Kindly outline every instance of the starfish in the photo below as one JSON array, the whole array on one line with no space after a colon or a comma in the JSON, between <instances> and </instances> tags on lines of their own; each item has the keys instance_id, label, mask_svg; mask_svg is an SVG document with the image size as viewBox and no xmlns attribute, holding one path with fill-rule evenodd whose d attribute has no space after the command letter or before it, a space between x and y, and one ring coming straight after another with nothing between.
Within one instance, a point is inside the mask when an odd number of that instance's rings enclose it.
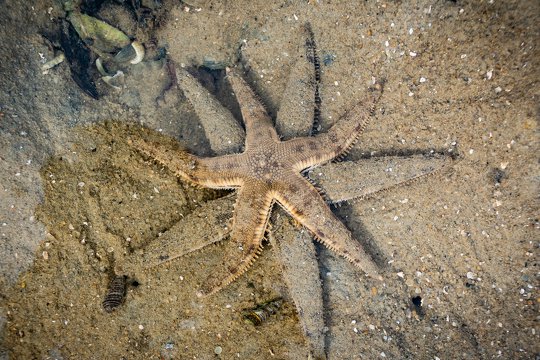
<instances>
[{"instance_id":1,"label":"starfish","mask_svg":"<svg viewBox=\"0 0 540 360\"><path fill-rule=\"evenodd\" d=\"M207 158L195 156L183 150L174 150L157 143L151 143L141 139L133 139L133 144L143 153L170 169L179 177L193 184L214 189L239 189L233 215L230 237L238 251L228 253L223 260L229 271L224 277L211 276L205 284L201 294L210 295L230 284L247 270L262 250L262 244L273 205L278 204L321 243L359 268L372 278L382 280L376 265L368 254L345 226L332 212L318 189L301 174L305 171L345 155L354 144L364 129L382 92L382 84L377 84L373 90L373 95L370 104L358 104L343 116L326 132L313 137L298 137L283 142L275 129L271 118L253 91L241 77L229 71L227 76L240 107L246 131L244 152Z\"/></svg>"}]
</instances>

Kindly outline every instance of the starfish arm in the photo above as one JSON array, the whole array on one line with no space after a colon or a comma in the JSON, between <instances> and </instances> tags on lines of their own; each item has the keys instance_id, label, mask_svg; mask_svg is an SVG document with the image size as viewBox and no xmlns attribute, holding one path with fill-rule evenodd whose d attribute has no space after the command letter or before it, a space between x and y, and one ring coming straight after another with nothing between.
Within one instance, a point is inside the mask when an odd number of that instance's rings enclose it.
<instances>
[{"instance_id":1,"label":"starfish arm","mask_svg":"<svg viewBox=\"0 0 540 360\"><path fill-rule=\"evenodd\" d=\"M205 295L210 295L220 290L231 283L244 273L252 264L262 249L262 243L269 216L273 202L272 194L268 186L264 183L252 181L244 184L238 192L238 196L235 204L230 241L226 244L228 249L224 250L224 257L222 261L226 268L225 275L221 274L215 274L208 278L200 291Z\"/></svg>"},{"instance_id":2,"label":"starfish arm","mask_svg":"<svg viewBox=\"0 0 540 360\"><path fill-rule=\"evenodd\" d=\"M351 148L362 133L367 125L374 112L375 107L381 95L381 91L376 91L372 99L371 104L367 106L363 103L358 104L345 114L326 132L318 135L312 138L299 138L290 140L285 142L285 146L298 153L295 160L295 169L299 171L325 163L336 158L344 156Z\"/></svg>"},{"instance_id":3,"label":"starfish arm","mask_svg":"<svg viewBox=\"0 0 540 360\"><path fill-rule=\"evenodd\" d=\"M242 175L242 170L246 161L244 154L232 154L216 157L199 159L200 168L198 184L202 185L209 188L220 189L230 189L239 187L243 184Z\"/></svg>"},{"instance_id":4,"label":"starfish arm","mask_svg":"<svg viewBox=\"0 0 540 360\"><path fill-rule=\"evenodd\" d=\"M275 142L279 141L279 137L274 127L272 120L264 107L249 85L239 76L229 72L228 79L235 94L240 107L246 130L246 150L251 146L264 142L271 141Z\"/></svg>"},{"instance_id":5,"label":"starfish arm","mask_svg":"<svg viewBox=\"0 0 540 360\"><path fill-rule=\"evenodd\" d=\"M368 275L377 279L382 279L378 273L377 267L373 261L370 255L366 253L359 242L353 238L351 232L338 220L313 186L305 179L301 175L293 174L297 178L288 180L288 184L295 184L304 183L302 189L284 185L282 189L277 190L275 196L277 202L295 219L310 231L315 237L319 241L328 248L349 261L361 269Z\"/></svg>"},{"instance_id":6,"label":"starfish arm","mask_svg":"<svg viewBox=\"0 0 540 360\"><path fill-rule=\"evenodd\" d=\"M191 154L180 148L175 148L156 142L148 141L141 138L134 138L136 139L131 139L132 145L140 152L173 171L176 176L197 184L198 175L201 169L199 165L201 158Z\"/></svg>"},{"instance_id":7,"label":"starfish arm","mask_svg":"<svg viewBox=\"0 0 540 360\"><path fill-rule=\"evenodd\" d=\"M386 191L392 188L409 184L414 181L435 174L444 169L452 162L451 157L439 154L428 156L419 154L412 156L389 156L326 164L309 172L308 177L318 185L322 187L327 200L332 203L339 203L345 201L364 198L380 192Z\"/></svg>"},{"instance_id":8,"label":"starfish arm","mask_svg":"<svg viewBox=\"0 0 540 360\"><path fill-rule=\"evenodd\" d=\"M169 146L156 142L149 142L143 139L137 138L132 140L132 144L142 153L168 168L177 176L194 184L214 188L231 188L239 186L241 183L236 170L238 161L231 155L213 158L201 158L191 154L182 149L175 149Z\"/></svg>"}]
</instances>

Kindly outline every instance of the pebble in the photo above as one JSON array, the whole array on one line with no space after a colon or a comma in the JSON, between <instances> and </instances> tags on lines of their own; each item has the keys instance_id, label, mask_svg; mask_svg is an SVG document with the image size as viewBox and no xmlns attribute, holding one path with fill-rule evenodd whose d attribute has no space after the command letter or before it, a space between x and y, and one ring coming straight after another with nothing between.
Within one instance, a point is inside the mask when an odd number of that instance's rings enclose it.
<instances>
[{"instance_id":1,"label":"pebble","mask_svg":"<svg viewBox=\"0 0 540 360\"><path fill-rule=\"evenodd\" d=\"M214 352L216 355L220 355L222 352L222 347L220 346L216 346L214 350Z\"/></svg>"}]
</instances>

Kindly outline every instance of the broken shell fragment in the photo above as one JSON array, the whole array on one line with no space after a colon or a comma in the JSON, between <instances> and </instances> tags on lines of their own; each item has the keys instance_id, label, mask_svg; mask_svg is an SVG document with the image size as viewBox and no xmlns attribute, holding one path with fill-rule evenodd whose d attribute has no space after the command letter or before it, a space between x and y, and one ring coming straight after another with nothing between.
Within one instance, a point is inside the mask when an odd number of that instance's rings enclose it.
<instances>
[{"instance_id":1,"label":"broken shell fragment","mask_svg":"<svg viewBox=\"0 0 540 360\"><path fill-rule=\"evenodd\" d=\"M116 90L122 90L122 88L125 82L124 75L125 74L121 71L117 71L113 76L107 75L102 77L101 79L108 85L112 87Z\"/></svg>"},{"instance_id":2,"label":"broken shell fragment","mask_svg":"<svg viewBox=\"0 0 540 360\"><path fill-rule=\"evenodd\" d=\"M75 12L71 12L67 18L73 26L80 37L86 43L96 52L101 55L104 53L113 53L129 45L131 41L129 37L120 30L112 26L105 22L85 14Z\"/></svg>"},{"instance_id":3,"label":"broken shell fragment","mask_svg":"<svg viewBox=\"0 0 540 360\"><path fill-rule=\"evenodd\" d=\"M101 58L97 58L95 62L96 67L99 73L103 76L111 76L111 75L106 69L103 64L103 60Z\"/></svg>"},{"instance_id":4,"label":"broken shell fragment","mask_svg":"<svg viewBox=\"0 0 540 360\"><path fill-rule=\"evenodd\" d=\"M135 64L139 63L143 60L145 53L145 48L139 41L135 41L130 44L124 47L114 56L113 60L118 63L126 62L130 62L131 64Z\"/></svg>"},{"instance_id":5,"label":"broken shell fragment","mask_svg":"<svg viewBox=\"0 0 540 360\"><path fill-rule=\"evenodd\" d=\"M205 67L211 70L221 70L225 69L228 65L229 64L225 61L219 61L209 56L205 56L203 59L203 67Z\"/></svg>"},{"instance_id":6,"label":"broken shell fragment","mask_svg":"<svg viewBox=\"0 0 540 360\"><path fill-rule=\"evenodd\" d=\"M48 61L42 65L41 69L44 73L45 72L61 63L65 60L65 55L62 53L59 54L59 55Z\"/></svg>"}]
</instances>

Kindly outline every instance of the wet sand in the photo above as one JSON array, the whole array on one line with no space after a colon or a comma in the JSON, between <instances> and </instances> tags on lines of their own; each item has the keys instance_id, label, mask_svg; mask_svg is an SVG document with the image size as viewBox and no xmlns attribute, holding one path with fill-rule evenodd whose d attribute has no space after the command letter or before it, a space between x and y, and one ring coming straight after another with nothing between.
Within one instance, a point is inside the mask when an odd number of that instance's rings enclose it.
<instances>
[{"instance_id":1,"label":"wet sand","mask_svg":"<svg viewBox=\"0 0 540 360\"><path fill-rule=\"evenodd\" d=\"M538 65L539 5L535 2L378 2L357 4L236 2L231 4L199 1L186 5L164 0L164 15L151 40L166 48L170 59L181 69L210 62L239 66L274 118L287 99L283 95L298 62L305 54L304 23L311 22L322 63L322 132L362 98L373 79L387 79L379 113L350 154L352 160L369 154L457 148L461 157L452 170L334 210L356 237L373 244L386 261L384 286L367 281L352 265L321 247L317 248L324 300L327 350L329 359L392 358L444 359L457 358L533 358L539 354L538 297ZM25 4L7 0L1 13L0 116L1 179L0 216L1 229L0 324L2 357L11 359L28 358L199 358L290 359L307 357L305 339L272 245L268 245L253 267L230 286L208 299L196 297L201 282L220 265L220 245L212 246L159 267L146 270L136 257L150 242L185 217L203 207L202 216L213 217L221 212L208 205L225 194L186 186L167 170L144 160L129 143L129 136L146 136L206 156L220 129L206 134L196 110L180 87L163 92L170 76L163 62L149 58L126 71L126 87L119 93L98 81L99 101L89 97L73 82L66 62L42 74L41 64L56 54L40 34L57 29L53 20L66 15L59 4ZM101 305L114 273L130 267L125 302L110 314ZM258 328L244 321L242 311L277 297L286 298L283 307ZM239 119L238 109L224 79L208 77L205 83L217 100ZM148 32L132 28L130 35L150 44ZM203 227L193 231L193 236L209 236Z\"/></svg>"}]
</instances>

